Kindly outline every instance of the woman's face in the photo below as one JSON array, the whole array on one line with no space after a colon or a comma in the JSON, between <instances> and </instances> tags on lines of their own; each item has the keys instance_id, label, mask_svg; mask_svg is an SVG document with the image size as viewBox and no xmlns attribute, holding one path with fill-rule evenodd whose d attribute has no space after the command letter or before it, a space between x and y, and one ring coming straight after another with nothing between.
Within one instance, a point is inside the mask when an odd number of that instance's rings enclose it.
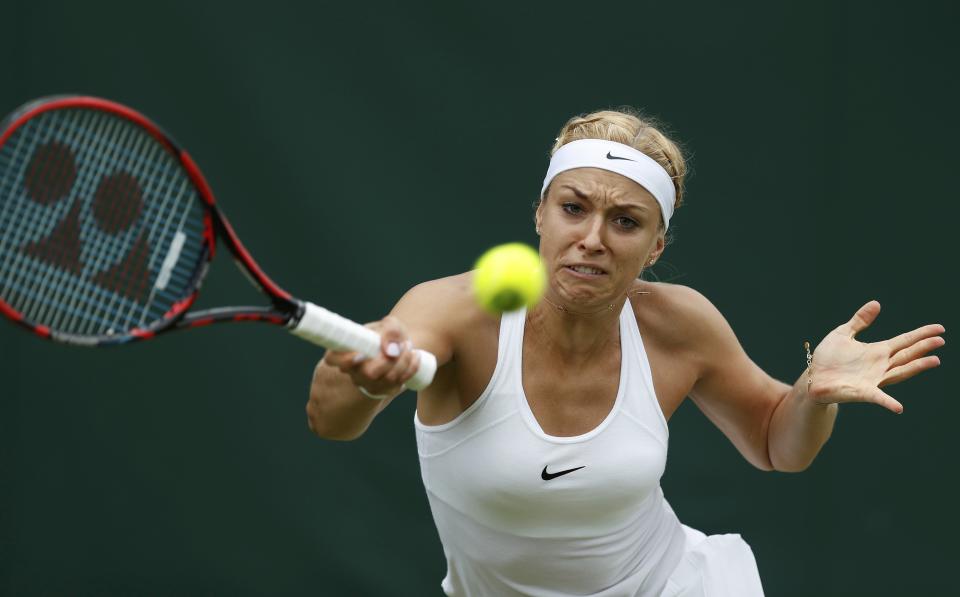
<instances>
[{"instance_id":1,"label":"woman's face","mask_svg":"<svg viewBox=\"0 0 960 597\"><path fill-rule=\"evenodd\" d=\"M628 289L648 261L659 256L664 247L663 235L658 232L661 210L653 196L639 184L616 173L594 168L580 168L561 173L551 181L547 196L537 209L536 218L540 233L540 254L549 276L548 292L554 299L582 308L605 306Z\"/></svg>"}]
</instances>

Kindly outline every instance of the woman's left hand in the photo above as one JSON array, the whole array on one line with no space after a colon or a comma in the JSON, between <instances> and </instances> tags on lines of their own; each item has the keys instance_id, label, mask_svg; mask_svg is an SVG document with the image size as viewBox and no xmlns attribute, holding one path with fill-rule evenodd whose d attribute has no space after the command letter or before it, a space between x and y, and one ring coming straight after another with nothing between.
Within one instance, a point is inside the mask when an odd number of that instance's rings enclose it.
<instances>
[{"instance_id":1,"label":"woman's left hand","mask_svg":"<svg viewBox=\"0 0 960 597\"><path fill-rule=\"evenodd\" d=\"M859 309L850 320L830 332L814 350L812 364L812 380L809 390L810 398L821 404L852 402L874 402L898 414L904 410L902 404L878 388L908 379L925 370L938 366L940 361L938 356L923 356L946 343L939 335L946 331L941 324L930 324L887 340L871 343L861 343L854 336L871 325L880 312L880 302L870 301Z\"/></svg>"}]
</instances>

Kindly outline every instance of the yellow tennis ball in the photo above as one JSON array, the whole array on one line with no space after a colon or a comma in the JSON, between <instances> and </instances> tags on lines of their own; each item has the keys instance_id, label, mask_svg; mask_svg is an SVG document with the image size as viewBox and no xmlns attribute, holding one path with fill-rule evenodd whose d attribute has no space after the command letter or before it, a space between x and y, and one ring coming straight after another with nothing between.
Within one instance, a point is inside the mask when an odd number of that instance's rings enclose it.
<instances>
[{"instance_id":1,"label":"yellow tennis ball","mask_svg":"<svg viewBox=\"0 0 960 597\"><path fill-rule=\"evenodd\" d=\"M528 308L537 304L543 293L546 280L544 270L538 254L533 248L521 243L509 243L491 248L480 257L476 264L473 282L474 293L480 305L490 312L496 313L515 310L526 304Z\"/></svg>"}]
</instances>

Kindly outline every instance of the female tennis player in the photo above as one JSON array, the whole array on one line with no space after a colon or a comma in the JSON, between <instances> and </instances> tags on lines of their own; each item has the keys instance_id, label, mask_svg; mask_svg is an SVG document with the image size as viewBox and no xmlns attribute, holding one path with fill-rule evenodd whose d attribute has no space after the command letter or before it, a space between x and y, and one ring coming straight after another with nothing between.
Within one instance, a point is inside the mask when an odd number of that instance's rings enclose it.
<instances>
[{"instance_id":1,"label":"female tennis player","mask_svg":"<svg viewBox=\"0 0 960 597\"><path fill-rule=\"evenodd\" d=\"M635 113L604 111L568 120L556 141L536 212L540 254L549 275L545 300L533 308L493 317L481 310L471 294L471 272L413 287L384 319L371 325L383 334L382 355L367 360L345 352L328 352L315 370L307 412L311 429L321 437L346 440L358 437L399 392L419 365L410 345L434 352L440 365L433 384L418 394L415 424L422 477L449 567L441 588L455 596L687 595L752 597L763 593L752 551L738 534L708 536L679 522L658 485L666 463L669 418L688 395L752 465L764 470L801 471L808 467L830 435L840 402L872 402L899 414L903 406L881 389L939 365L939 358L926 354L944 344L942 325L928 325L882 342L862 343L854 338L879 315L880 304L871 300L819 342L794 386L775 380L750 361L724 317L704 295L686 286L640 280L640 274L664 253L671 216L683 200L685 164L677 145Z\"/></svg>"}]
</instances>

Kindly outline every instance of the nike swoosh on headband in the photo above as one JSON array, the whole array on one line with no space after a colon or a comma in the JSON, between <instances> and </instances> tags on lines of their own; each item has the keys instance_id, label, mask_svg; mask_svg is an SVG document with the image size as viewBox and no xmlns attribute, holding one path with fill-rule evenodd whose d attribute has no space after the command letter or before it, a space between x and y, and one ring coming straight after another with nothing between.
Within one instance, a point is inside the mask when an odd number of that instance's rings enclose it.
<instances>
[{"instance_id":1,"label":"nike swoosh on headband","mask_svg":"<svg viewBox=\"0 0 960 597\"><path fill-rule=\"evenodd\" d=\"M607 159L614 160L618 160L637 161L630 158L615 156L612 155L609 151L606 156Z\"/></svg>"}]
</instances>

